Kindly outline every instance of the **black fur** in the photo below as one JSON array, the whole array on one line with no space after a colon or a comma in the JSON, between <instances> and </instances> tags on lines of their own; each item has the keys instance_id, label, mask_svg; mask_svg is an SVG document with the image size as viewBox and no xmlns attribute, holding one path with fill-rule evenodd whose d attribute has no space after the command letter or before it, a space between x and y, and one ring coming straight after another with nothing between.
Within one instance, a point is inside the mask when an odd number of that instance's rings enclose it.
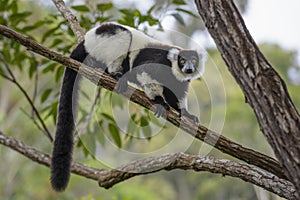
<instances>
[{"instance_id":1,"label":"black fur","mask_svg":"<svg viewBox=\"0 0 300 200\"><path fill-rule=\"evenodd\" d=\"M97 28L95 33L98 35L105 35L109 36L110 35L115 35L119 29L121 31L126 31L128 30L123 27L112 23L107 23L102 25Z\"/></svg>"},{"instance_id":2,"label":"black fur","mask_svg":"<svg viewBox=\"0 0 300 200\"><path fill-rule=\"evenodd\" d=\"M180 109L179 104L179 100L185 98L188 89L189 81L179 81L172 72L172 64L168 57L169 50L175 47L164 45L156 45L152 44L140 50L132 64L129 59L130 52L124 52L128 55L122 62L122 71L112 72L111 74L114 78L119 79L117 91L122 92L127 89L128 81L141 85L136 77L144 72L150 75L152 79L156 80L163 88L163 96L158 95L154 97L153 102L157 105L155 113L158 117L165 115L165 110L171 106L184 115L190 117L196 122L198 118L188 113L186 109ZM74 121L75 117L78 91L78 82L76 82L77 72L69 68L66 68L63 81L58 111L57 126L51 164L51 183L53 188L57 191L63 191L67 186L70 176L70 169L72 160ZM88 53L82 41L74 50L70 57L80 62L83 62L92 67L98 67L105 69L107 63L92 57ZM99 36L110 36L123 31L129 31L125 27L115 24L108 23L102 25L94 31ZM187 51L180 56L189 56ZM130 63L133 69L130 69Z\"/></svg>"},{"instance_id":3,"label":"black fur","mask_svg":"<svg viewBox=\"0 0 300 200\"><path fill-rule=\"evenodd\" d=\"M51 167L51 184L53 188L57 191L61 191L65 190L69 181L70 175L70 170L72 159L73 142L74 122L75 117L78 92L78 83L75 82L78 74L77 72L69 68L66 68L61 89L61 94L59 103L56 134L55 135L54 146L52 154ZM80 62L84 62L86 64L91 67L99 67L107 71L105 63L97 60L89 55L84 46L84 40L74 49L70 56L72 58ZM126 30L125 28L112 24L105 24L96 29L96 34L103 35L111 35L116 34L118 29L121 30ZM129 59L128 54L122 63L123 69L122 73L126 73L129 69ZM118 73L115 78L119 79Z\"/></svg>"},{"instance_id":4,"label":"black fur","mask_svg":"<svg viewBox=\"0 0 300 200\"><path fill-rule=\"evenodd\" d=\"M119 86L122 93L126 88L127 81L140 85L137 79L137 75L145 72L158 82L163 86L163 94L164 98L157 97L152 101L156 104L159 104L163 106L157 106L155 113L158 117L164 115L162 109L168 109L169 107L165 105L171 106L179 112L182 110L179 107L179 100L185 97L188 89L189 81L182 82L176 79L177 78L173 75L171 67L172 67L171 62L167 59L167 55L171 47L167 46L156 45L152 45L145 48L140 51L133 63L133 69L126 74L121 78Z\"/></svg>"},{"instance_id":5,"label":"black fur","mask_svg":"<svg viewBox=\"0 0 300 200\"><path fill-rule=\"evenodd\" d=\"M53 188L57 191L62 191L66 188L69 181L70 175L70 169L72 160L73 140L74 122L73 109L76 108L76 103L78 102L73 102L73 98L75 101L77 98L77 85L75 82L77 76L77 72L67 67L65 70L61 92L58 111L57 126L55 137L54 146L52 154L51 167L51 183ZM70 57L80 62L83 62L87 55L82 41L76 48L72 53Z\"/></svg>"}]
</instances>

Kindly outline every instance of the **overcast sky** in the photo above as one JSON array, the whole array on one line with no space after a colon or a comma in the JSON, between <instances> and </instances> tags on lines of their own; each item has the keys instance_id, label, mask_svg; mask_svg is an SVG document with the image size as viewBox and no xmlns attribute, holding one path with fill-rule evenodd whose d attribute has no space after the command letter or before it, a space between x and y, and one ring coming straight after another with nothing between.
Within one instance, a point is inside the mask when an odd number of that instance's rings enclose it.
<instances>
[{"instance_id":1,"label":"overcast sky","mask_svg":"<svg viewBox=\"0 0 300 200\"><path fill-rule=\"evenodd\" d=\"M300 4L300 0L250 0L249 3L248 9L243 17L248 28L255 41L259 43L262 42L274 42L279 44L288 49L293 49L298 51L298 62L300 62Z\"/></svg>"}]
</instances>

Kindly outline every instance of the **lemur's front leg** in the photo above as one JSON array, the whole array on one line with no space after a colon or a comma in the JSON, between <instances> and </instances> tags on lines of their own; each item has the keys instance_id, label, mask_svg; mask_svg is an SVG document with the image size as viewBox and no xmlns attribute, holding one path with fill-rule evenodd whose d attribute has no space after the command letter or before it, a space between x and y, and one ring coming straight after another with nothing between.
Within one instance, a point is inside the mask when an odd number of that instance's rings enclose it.
<instances>
[{"instance_id":1,"label":"lemur's front leg","mask_svg":"<svg viewBox=\"0 0 300 200\"><path fill-rule=\"evenodd\" d=\"M156 107L154 112L155 116L160 117L166 117L166 110L169 110L170 106L169 105L165 100L163 96L163 86L159 85L161 84L153 83L150 83L143 85L143 88L145 92L145 93L152 101L155 105Z\"/></svg>"},{"instance_id":2,"label":"lemur's front leg","mask_svg":"<svg viewBox=\"0 0 300 200\"><path fill-rule=\"evenodd\" d=\"M154 102L156 107L155 112L154 111L155 116L159 117L163 116L161 117L166 117L166 110L169 110L170 108L169 104L166 102L165 101L163 97L161 96L156 96L152 101Z\"/></svg>"},{"instance_id":3,"label":"lemur's front leg","mask_svg":"<svg viewBox=\"0 0 300 200\"><path fill-rule=\"evenodd\" d=\"M182 99L179 102L179 111L181 119L183 117L185 117L190 118L194 123L199 124L199 119L198 117L194 115L189 113L187 110L187 101L186 97Z\"/></svg>"}]
</instances>

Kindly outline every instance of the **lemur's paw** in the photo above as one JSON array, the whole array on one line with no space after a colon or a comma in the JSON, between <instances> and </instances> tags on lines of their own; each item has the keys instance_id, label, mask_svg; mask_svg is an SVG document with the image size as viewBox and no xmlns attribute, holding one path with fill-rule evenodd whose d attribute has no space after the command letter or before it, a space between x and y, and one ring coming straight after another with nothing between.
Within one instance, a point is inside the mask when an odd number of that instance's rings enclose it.
<instances>
[{"instance_id":1,"label":"lemur's paw","mask_svg":"<svg viewBox=\"0 0 300 200\"><path fill-rule=\"evenodd\" d=\"M158 117L162 117L166 118L167 114L166 115L166 111L170 109L169 103L168 105L163 98L164 97L158 96L157 95L153 101L156 107L154 113L154 115Z\"/></svg>"},{"instance_id":2,"label":"lemur's paw","mask_svg":"<svg viewBox=\"0 0 300 200\"><path fill-rule=\"evenodd\" d=\"M168 106L170 105L165 104L167 105L155 104L156 108L155 107L154 115L157 117L161 117L166 118L167 114L166 115L167 109L168 111L170 107Z\"/></svg>"},{"instance_id":3,"label":"lemur's paw","mask_svg":"<svg viewBox=\"0 0 300 200\"><path fill-rule=\"evenodd\" d=\"M114 72L110 73L111 76L117 80L119 80L123 75L123 73L121 72Z\"/></svg>"},{"instance_id":4,"label":"lemur's paw","mask_svg":"<svg viewBox=\"0 0 300 200\"><path fill-rule=\"evenodd\" d=\"M186 117L192 120L195 124L199 125L200 123L199 118L196 116L189 113L186 109L182 109L180 113L180 117L183 118L181 117Z\"/></svg>"}]
</instances>

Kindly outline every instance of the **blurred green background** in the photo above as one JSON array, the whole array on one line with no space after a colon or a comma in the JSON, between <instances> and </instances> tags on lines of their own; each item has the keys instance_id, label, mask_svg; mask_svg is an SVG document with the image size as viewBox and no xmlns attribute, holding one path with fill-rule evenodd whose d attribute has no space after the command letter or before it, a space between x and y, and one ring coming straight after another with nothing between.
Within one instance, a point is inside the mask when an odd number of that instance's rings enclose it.
<instances>
[{"instance_id":1,"label":"blurred green background","mask_svg":"<svg viewBox=\"0 0 300 200\"><path fill-rule=\"evenodd\" d=\"M200 117L202 124L243 145L272 156L272 152L259 128L254 115L237 84L228 71L216 48L212 45L194 6L190 1L179 0L167 1L158 0L144 1L133 0L126 3L122 1L101 1L80 0L76 1L67 1L67 5L72 8L72 12L76 15L85 31L89 29L95 24L107 21L114 21L141 29L147 33L153 34L165 42L188 48L198 48L203 44L208 53L205 76L193 82L189 94L189 110ZM74 175L66 192L59 194L52 191L49 182L50 169L37 164L6 147L0 145L0 175L0 199L30 199L34 200L45 199L76 199L80 200L101 199L131 200L176 199L259 199L261 195L259 190L251 184L238 179L210 173L177 170L136 177L121 183L108 190L100 188L96 182ZM192 154L212 155L218 158L234 159L192 138L163 120L157 119L149 112L108 91L103 90L87 126L85 116L89 113L98 90L94 85L85 80L82 84L78 120L78 131L84 133L77 142L74 154L74 160L99 168L113 168L132 160L162 153L184 151ZM0 36L0 73L7 74L5 64L9 66L16 78L27 91L41 114L49 130L54 134L59 92L64 67L32 53L9 39ZM32 38L47 47L68 56L76 44L76 39L65 20L50 1L29 1L0 0L0 23ZM30 118L32 111L30 106L20 91L12 82L0 77L0 130L6 134L21 140L39 150L51 154L51 144ZM273 67L277 70L286 83L291 96L297 108L300 109L299 80L299 65L296 58L298 53L294 50L286 49L275 43L260 43L259 47ZM247 11L248 0L236 1L241 12ZM263 193L269 199L277 199L274 195Z\"/></svg>"}]
</instances>

